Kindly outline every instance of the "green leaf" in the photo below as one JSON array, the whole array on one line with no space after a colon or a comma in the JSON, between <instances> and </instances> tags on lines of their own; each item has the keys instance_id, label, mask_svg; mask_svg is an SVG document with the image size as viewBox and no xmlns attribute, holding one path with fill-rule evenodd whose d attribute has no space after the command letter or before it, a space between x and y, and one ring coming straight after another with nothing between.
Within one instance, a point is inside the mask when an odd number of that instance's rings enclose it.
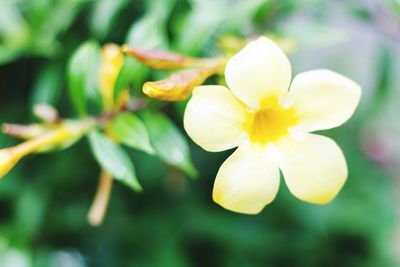
<instances>
[{"instance_id":1,"label":"green leaf","mask_svg":"<svg viewBox=\"0 0 400 267\"><path fill-rule=\"evenodd\" d=\"M90 25L92 30L96 35L102 39L110 32L110 28L118 14L129 2L128 0L99 0L94 2L94 4L91 15L90 21Z\"/></svg>"},{"instance_id":2,"label":"green leaf","mask_svg":"<svg viewBox=\"0 0 400 267\"><path fill-rule=\"evenodd\" d=\"M44 67L39 73L34 85L31 102L32 102L32 106L39 104L45 103L51 105L56 105L57 100L58 100L60 95L63 82L62 73L61 69L55 64L49 64Z\"/></svg>"},{"instance_id":3,"label":"green leaf","mask_svg":"<svg viewBox=\"0 0 400 267\"><path fill-rule=\"evenodd\" d=\"M177 38L176 43L176 49L194 56L199 53L202 49L206 47L208 42L213 35L215 35L222 22L224 21L225 13L231 13L221 8L223 2L219 1L218 2L212 1L191 1L192 9L188 14L175 29Z\"/></svg>"},{"instance_id":4,"label":"green leaf","mask_svg":"<svg viewBox=\"0 0 400 267\"><path fill-rule=\"evenodd\" d=\"M30 28L23 15L22 15L17 3L14 1L2 1L0 5L0 65L5 64L12 61L16 59L25 53L27 48L31 41L30 32Z\"/></svg>"},{"instance_id":5,"label":"green leaf","mask_svg":"<svg viewBox=\"0 0 400 267\"><path fill-rule=\"evenodd\" d=\"M116 117L113 121L111 126L111 130L114 135L124 144L130 147L141 150L150 154L156 154L150 143L150 139L144 124L142 122L137 116L131 113L126 113Z\"/></svg>"},{"instance_id":6,"label":"green leaf","mask_svg":"<svg viewBox=\"0 0 400 267\"><path fill-rule=\"evenodd\" d=\"M376 74L376 82L375 89L371 97L367 106L368 107L367 111L369 115L369 117L373 117L381 113L380 111L386 107L388 103L392 98L394 88L392 84L396 80L394 75L395 71L395 61L393 57L389 48L384 45L379 52L379 57L376 63L377 67Z\"/></svg>"},{"instance_id":7,"label":"green leaf","mask_svg":"<svg viewBox=\"0 0 400 267\"><path fill-rule=\"evenodd\" d=\"M99 104L99 95L97 89L99 58L100 49L98 44L92 41L88 41L79 47L70 60L68 67L68 81L70 98L74 109L80 116L87 114L87 100L93 100Z\"/></svg>"},{"instance_id":8,"label":"green leaf","mask_svg":"<svg viewBox=\"0 0 400 267\"><path fill-rule=\"evenodd\" d=\"M163 22L164 22L163 18L158 15L158 13L153 12L148 14L143 17L137 22L133 24L128 33L127 38L127 43L136 47L145 48L149 49L156 48L165 47L167 37L166 34L166 28Z\"/></svg>"},{"instance_id":9,"label":"green leaf","mask_svg":"<svg viewBox=\"0 0 400 267\"><path fill-rule=\"evenodd\" d=\"M118 75L115 83L114 92L114 100L117 101L120 93L132 83L134 82L135 76L136 75L135 71L136 71L138 66L137 65L138 63L133 59L129 57L125 57L124 60L122 67Z\"/></svg>"},{"instance_id":10,"label":"green leaf","mask_svg":"<svg viewBox=\"0 0 400 267\"><path fill-rule=\"evenodd\" d=\"M90 145L93 153L97 161L102 167L113 175L113 177L137 191L141 191L142 188L138 181L136 177L134 165L132 163L127 153L118 145L113 142L103 134L96 130L92 130L88 136Z\"/></svg>"},{"instance_id":11,"label":"green leaf","mask_svg":"<svg viewBox=\"0 0 400 267\"><path fill-rule=\"evenodd\" d=\"M189 146L183 135L169 118L160 113L152 111L147 111L142 113L143 121L150 136L150 140L159 157L167 163L177 167L192 177L197 176L197 172L191 161Z\"/></svg>"},{"instance_id":12,"label":"green leaf","mask_svg":"<svg viewBox=\"0 0 400 267\"><path fill-rule=\"evenodd\" d=\"M268 1L262 0L232 1L230 0L210 1L198 0L190 0L189 2L192 8L185 18L175 27L176 41L176 50L193 55L199 54L201 52L210 50L209 45L212 44L212 39L222 32L227 30L236 31L244 27L255 14L260 7Z\"/></svg>"},{"instance_id":13,"label":"green leaf","mask_svg":"<svg viewBox=\"0 0 400 267\"><path fill-rule=\"evenodd\" d=\"M175 0L153 0L148 2L148 11L137 21L130 28L126 39L126 43L133 46L141 48L149 49L158 48L166 48L168 40L167 34L166 23L169 15L171 11L174 6Z\"/></svg>"}]
</instances>

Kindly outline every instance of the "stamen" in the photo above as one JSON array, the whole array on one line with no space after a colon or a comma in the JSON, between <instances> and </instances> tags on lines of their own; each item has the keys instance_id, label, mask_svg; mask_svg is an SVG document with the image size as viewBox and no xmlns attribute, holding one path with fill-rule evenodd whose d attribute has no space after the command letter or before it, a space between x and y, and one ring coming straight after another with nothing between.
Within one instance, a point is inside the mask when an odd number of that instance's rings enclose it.
<instances>
[{"instance_id":1,"label":"stamen","mask_svg":"<svg viewBox=\"0 0 400 267\"><path fill-rule=\"evenodd\" d=\"M286 108L281 105L276 97L271 97L261 102L261 107L250 115L248 120L245 124L245 129L247 130L250 140L254 143L265 145L266 144L276 141L287 134L289 134L288 128L297 124L297 119L294 108Z\"/></svg>"}]
</instances>

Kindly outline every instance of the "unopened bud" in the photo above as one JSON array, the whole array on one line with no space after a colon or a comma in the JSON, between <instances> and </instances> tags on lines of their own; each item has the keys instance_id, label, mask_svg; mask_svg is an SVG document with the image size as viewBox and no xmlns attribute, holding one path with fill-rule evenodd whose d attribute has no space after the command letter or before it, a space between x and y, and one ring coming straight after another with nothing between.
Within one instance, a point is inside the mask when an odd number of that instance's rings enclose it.
<instances>
[{"instance_id":1,"label":"unopened bud","mask_svg":"<svg viewBox=\"0 0 400 267\"><path fill-rule=\"evenodd\" d=\"M113 107L113 98L115 83L123 64L123 54L119 46L115 44L107 44L102 48L100 70L100 83L99 85L105 108L109 110Z\"/></svg>"},{"instance_id":2,"label":"unopened bud","mask_svg":"<svg viewBox=\"0 0 400 267\"><path fill-rule=\"evenodd\" d=\"M23 139L31 139L36 137L42 134L47 131L48 131L48 128L42 125L38 124L24 125L14 124L4 123L3 125L3 129L2 129L5 134Z\"/></svg>"},{"instance_id":3,"label":"unopened bud","mask_svg":"<svg viewBox=\"0 0 400 267\"><path fill-rule=\"evenodd\" d=\"M180 72L173 74L165 79L159 81L151 82L146 82L143 86L143 91L147 96L161 100L166 101L182 101L186 99L192 92L193 88L200 85L209 77L219 71L220 66L216 66L208 69L196 69L188 70Z\"/></svg>"},{"instance_id":4,"label":"unopened bud","mask_svg":"<svg viewBox=\"0 0 400 267\"><path fill-rule=\"evenodd\" d=\"M127 53L130 56L134 58L150 68L156 69L167 70L171 69L184 68L190 66L194 59L190 57L184 56L176 53L170 52L161 51L153 50L147 50L139 48L135 48L126 46L123 46L123 52Z\"/></svg>"},{"instance_id":5,"label":"unopened bud","mask_svg":"<svg viewBox=\"0 0 400 267\"><path fill-rule=\"evenodd\" d=\"M54 123L58 121L59 121L60 118L58 113L56 109L52 106L49 105L45 103L40 103L42 104L36 104L33 108L33 112L35 116L46 122L50 123Z\"/></svg>"},{"instance_id":6,"label":"unopened bud","mask_svg":"<svg viewBox=\"0 0 400 267\"><path fill-rule=\"evenodd\" d=\"M0 177L2 177L9 172L20 159L22 157L18 157L20 156L14 154L12 149L10 148L6 148L8 149L4 149L0 150Z\"/></svg>"},{"instance_id":7,"label":"unopened bud","mask_svg":"<svg viewBox=\"0 0 400 267\"><path fill-rule=\"evenodd\" d=\"M45 151L59 147L66 147L78 139L94 125L94 121L70 122L67 121L60 125L55 129L47 131L34 138L12 147L6 148L0 150L0 177L1 177L8 173L20 159L29 154Z\"/></svg>"},{"instance_id":8,"label":"unopened bud","mask_svg":"<svg viewBox=\"0 0 400 267\"><path fill-rule=\"evenodd\" d=\"M125 53L139 61L145 65L153 69L164 70L168 70L188 68L209 68L221 62L221 58L196 58L187 56L172 52L161 51L157 50L145 50L145 49L129 47L125 45L122 49Z\"/></svg>"}]
</instances>

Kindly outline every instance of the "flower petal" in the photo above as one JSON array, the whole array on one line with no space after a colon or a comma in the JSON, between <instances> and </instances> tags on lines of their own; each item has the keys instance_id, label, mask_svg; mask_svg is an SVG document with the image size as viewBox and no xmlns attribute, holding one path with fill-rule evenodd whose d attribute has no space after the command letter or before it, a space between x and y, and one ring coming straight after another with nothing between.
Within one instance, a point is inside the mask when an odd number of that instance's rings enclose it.
<instances>
[{"instance_id":1,"label":"flower petal","mask_svg":"<svg viewBox=\"0 0 400 267\"><path fill-rule=\"evenodd\" d=\"M237 147L245 138L245 133L243 126L246 119L246 111L244 105L232 95L232 93L225 86L201 86L194 89L192 97L188 103L185 111L184 120L184 128L193 141L206 150L213 152L221 151Z\"/></svg>"},{"instance_id":2,"label":"flower petal","mask_svg":"<svg viewBox=\"0 0 400 267\"><path fill-rule=\"evenodd\" d=\"M261 101L272 95L277 96L283 95L287 92L291 78L291 68L290 63L283 51L274 43L265 37L261 37L256 40L251 42L228 61L225 71L225 76L227 84L234 94L245 103L252 107L258 107Z\"/></svg>"},{"instance_id":3,"label":"flower petal","mask_svg":"<svg viewBox=\"0 0 400 267\"><path fill-rule=\"evenodd\" d=\"M270 158L268 149L258 146L253 146L247 143L238 148L222 165L219 170L214 184L213 197L214 201L226 209L241 213L252 214L257 214L268 204L274 199L277 193L279 185L279 170L277 166Z\"/></svg>"},{"instance_id":4,"label":"flower petal","mask_svg":"<svg viewBox=\"0 0 400 267\"><path fill-rule=\"evenodd\" d=\"M306 133L301 140L296 140L290 136L283 138L275 144L280 155L279 160L279 166L290 191L298 198L304 201L319 204L324 204L329 202L335 197L342 187L347 178L347 165L343 154L341 150L334 141L327 137Z\"/></svg>"},{"instance_id":5,"label":"flower petal","mask_svg":"<svg viewBox=\"0 0 400 267\"><path fill-rule=\"evenodd\" d=\"M353 81L335 72L327 70L314 70L298 74L293 81L286 99L296 108L300 127L307 131L312 131L332 128L341 125L350 118L359 102L361 94L361 87Z\"/></svg>"}]
</instances>

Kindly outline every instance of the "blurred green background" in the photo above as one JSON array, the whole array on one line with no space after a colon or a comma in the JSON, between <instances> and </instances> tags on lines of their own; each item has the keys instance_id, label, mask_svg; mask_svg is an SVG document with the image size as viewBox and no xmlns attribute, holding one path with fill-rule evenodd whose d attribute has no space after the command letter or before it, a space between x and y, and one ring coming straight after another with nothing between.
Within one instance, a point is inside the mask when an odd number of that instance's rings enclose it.
<instances>
[{"instance_id":1,"label":"blurred green background","mask_svg":"<svg viewBox=\"0 0 400 267\"><path fill-rule=\"evenodd\" d=\"M296 43L290 55L294 73L319 68L329 68L350 77L363 86L363 98L355 116L343 127L323 132L336 140L345 153L349 167L349 178L343 190L331 204L324 206L302 203L289 193L283 181L277 199L256 216L242 215L226 211L212 202L211 196L213 181L219 166L230 153L207 153L189 141L193 160L200 174L198 180L191 180L178 170L163 163L156 157L135 151L129 151L145 191L137 193L115 182L107 216L103 225L96 228L89 226L86 216L97 187L99 167L91 155L86 139L61 153L43 154L27 157L9 174L0 181L0 267L163 266L213 266L246 267L270 266L307 267L335 266L390 267L400 266L400 224L399 220L400 172L400 0L348 0L326 1L308 0L98 0L0 0L0 122L28 123L32 121L32 106L43 101L57 106L64 117L74 116L66 91L66 65L73 52L86 40L97 40L102 44L113 42L120 44L126 43L145 48L168 49L194 56L218 55L217 42L223 35L250 36L267 34ZM182 130L182 104L170 104L164 110ZM140 90L141 82L159 75L139 66L132 90ZM17 144L19 140L0 134L0 147Z\"/></svg>"}]
</instances>

